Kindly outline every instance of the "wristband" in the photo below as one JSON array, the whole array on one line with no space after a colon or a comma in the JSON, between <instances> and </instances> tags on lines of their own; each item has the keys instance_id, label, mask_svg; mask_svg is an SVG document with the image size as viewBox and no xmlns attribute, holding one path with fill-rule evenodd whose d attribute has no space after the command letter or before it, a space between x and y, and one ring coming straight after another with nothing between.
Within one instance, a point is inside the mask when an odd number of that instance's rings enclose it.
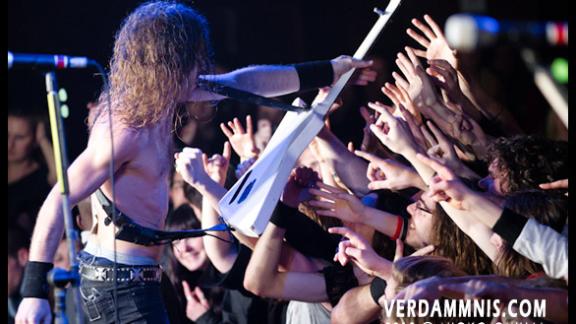
<instances>
[{"instance_id":1,"label":"wristband","mask_svg":"<svg viewBox=\"0 0 576 324\"><path fill-rule=\"evenodd\" d=\"M290 216L295 213L295 209L286 205L280 201L276 207L269 221L270 222L281 228L286 229L292 221Z\"/></svg>"},{"instance_id":2,"label":"wristband","mask_svg":"<svg viewBox=\"0 0 576 324\"><path fill-rule=\"evenodd\" d=\"M397 219L397 221L396 228L393 235L391 239L395 241L396 240L400 237L402 233L402 229L404 226L404 222L402 217L398 216Z\"/></svg>"},{"instance_id":3,"label":"wristband","mask_svg":"<svg viewBox=\"0 0 576 324\"><path fill-rule=\"evenodd\" d=\"M379 299L385 294L385 290L387 285L387 282L383 279L379 277L375 277L372 281L370 285L370 290L371 296L374 301L378 306L379 304Z\"/></svg>"},{"instance_id":4,"label":"wristband","mask_svg":"<svg viewBox=\"0 0 576 324\"><path fill-rule=\"evenodd\" d=\"M334 73L332 65L328 59L324 61L315 61L296 64L293 65L296 70L298 74L300 85L299 91L311 90L331 85L334 79Z\"/></svg>"},{"instance_id":5,"label":"wristband","mask_svg":"<svg viewBox=\"0 0 576 324\"><path fill-rule=\"evenodd\" d=\"M405 242L407 234L408 228L408 219L404 218L403 218L402 235L401 233L400 239L404 242Z\"/></svg>"},{"instance_id":6,"label":"wristband","mask_svg":"<svg viewBox=\"0 0 576 324\"><path fill-rule=\"evenodd\" d=\"M514 246L515 241L520 235L524 227L528 221L528 218L518 214L508 208L504 208L500 217L493 226L492 229L495 233L499 235L511 245L509 246Z\"/></svg>"},{"instance_id":7,"label":"wristband","mask_svg":"<svg viewBox=\"0 0 576 324\"><path fill-rule=\"evenodd\" d=\"M43 262L29 261L26 265L21 286L20 292L23 298L30 297L47 299L49 294L49 285L47 279L47 274L53 267L52 263Z\"/></svg>"}]
</instances>

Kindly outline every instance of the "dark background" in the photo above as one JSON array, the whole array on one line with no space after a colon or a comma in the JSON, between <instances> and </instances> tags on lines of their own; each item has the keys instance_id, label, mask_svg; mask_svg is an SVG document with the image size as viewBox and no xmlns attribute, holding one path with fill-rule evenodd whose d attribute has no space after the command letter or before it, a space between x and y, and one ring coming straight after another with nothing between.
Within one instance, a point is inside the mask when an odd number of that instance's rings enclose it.
<instances>
[{"instance_id":1,"label":"dark background","mask_svg":"<svg viewBox=\"0 0 576 324\"><path fill-rule=\"evenodd\" d=\"M285 64L318 59L329 59L342 54L353 54L377 18L372 12L373 7L385 8L389 1L342 1L200 0L196 1L181 1L194 7L207 16L210 25L217 63L229 70L252 64ZM95 59L107 68L113 45L114 34L124 17L144 1L75 1L69 0L47 1L8 0L8 49L15 53L43 53L85 56ZM428 0L404 0L371 52L381 57L385 64L381 81L392 81L393 57L406 45L419 46L404 33L412 18L428 13L442 26L449 15L458 12L478 12L502 19L533 20L568 20L568 1L493 1L472 0L450 1ZM517 49L510 44L477 51L463 59L473 75L479 79L484 90L513 114L524 131L528 133L549 134L545 124L550 108L531 80L531 75L520 58ZM87 114L86 104L96 97L102 84L95 70L71 70L57 73L59 84L67 90L70 115L66 122L70 160L78 155L86 143L87 135L84 120ZM13 70L8 72L9 105L43 112L47 111L43 74L38 71ZM366 100L385 100L377 89L383 84L378 84L370 89L352 89L351 101L333 117L333 128L343 141L351 140L359 144L363 123L357 108ZM234 104L227 101L220 105L216 122L251 112L254 107L241 107L233 114ZM549 49L537 49L543 63L549 62L556 56L568 57L567 49ZM216 134L217 141L200 141L195 144L209 153L219 151L222 135ZM202 126L214 133L215 123ZM565 137L557 132L550 137ZM303 94L308 100L314 94Z\"/></svg>"}]
</instances>

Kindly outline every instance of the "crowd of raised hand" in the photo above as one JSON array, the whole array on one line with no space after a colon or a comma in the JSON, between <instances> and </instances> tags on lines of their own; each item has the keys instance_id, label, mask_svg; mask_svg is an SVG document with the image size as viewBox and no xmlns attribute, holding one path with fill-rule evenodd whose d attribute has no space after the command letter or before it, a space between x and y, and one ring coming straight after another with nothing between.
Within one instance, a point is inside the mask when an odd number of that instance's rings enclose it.
<instances>
[{"instance_id":1,"label":"crowd of raised hand","mask_svg":"<svg viewBox=\"0 0 576 324\"><path fill-rule=\"evenodd\" d=\"M366 122L359 151L339 140L329 125L330 114L343 104L338 100L327 115L325 126L304 152L289 176L281 198L263 234L258 238L248 237L237 231L217 232L207 236L176 241L166 247L164 266L173 287L163 287L168 291L177 290L176 299L164 299L169 312L199 323L290 323L455 322L525 321L562 323L568 321L568 143L528 134L498 137L508 133L505 121L479 104L459 63L459 55L449 45L439 25L426 14L423 21L414 18L406 33L421 47L405 47L394 62L399 69L390 75L394 82L381 84L381 91L392 103L368 102L357 110ZM217 204L232 183L243 175L257 159L270 139L272 122L247 116L244 124L238 117L219 125L227 139L221 153L209 157L197 148L186 148L176 154L171 193L172 209L166 224L168 229L208 228L223 223ZM401 318L388 307L398 301L491 300L500 300L496 307L502 310L517 309L514 300L546 300L546 313L540 317L480 314L469 316L431 315L425 318L408 314ZM361 87L374 81L378 75L368 68L359 72L354 82ZM329 89L320 89L314 103L324 99ZM238 165L231 165L232 151L239 155ZM45 139L38 130L39 143Z\"/></svg>"},{"instance_id":2,"label":"crowd of raised hand","mask_svg":"<svg viewBox=\"0 0 576 324\"><path fill-rule=\"evenodd\" d=\"M399 71L391 73L395 83L383 83L381 90L391 101L391 106L378 102L369 102L358 110L365 120L361 150L345 145L333 134L327 117L325 127L307 148L291 174L281 199L264 233L256 240L234 232L234 245L208 236L203 239L207 258L221 273L239 275L236 285L224 285L224 289L238 289L251 298L264 299L273 304L281 302L286 308L286 322L367 323L375 321L426 321L413 315L399 319L386 305L399 300L498 300L500 310L517 307L510 300L545 300L548 308L543 318L482 314L466 317L453 316L442 320L520 321L567 322L568 260L567 231L568 143L527 134L508 137L497 137L506 133L506 123L496 122L494 115L478 104L460 67L457 52L451 49L437 23L426 14L423 21L412 19L415 28L406 31L421 47L405 47L395 61ZM231 160L227 142L223 154L208 159L197 149L186 149L176 157L177 172L203 196L201 224L212 225L219 222L217 202L227 190L222 186ZM255 143L253 121L247 116L245 128L237 118L220 126L240 160L235 173L237 179L257 160L260 150ZM365 84L376 79L374 72L364 72L360 80ZM321 101L328 89L321 89L315 101ZM426 319L436 323L443 317L437 314ZM188 297L188 304L200 302ZM206 313L198 311L193 320Z\"/></svg>"}]
</instances>

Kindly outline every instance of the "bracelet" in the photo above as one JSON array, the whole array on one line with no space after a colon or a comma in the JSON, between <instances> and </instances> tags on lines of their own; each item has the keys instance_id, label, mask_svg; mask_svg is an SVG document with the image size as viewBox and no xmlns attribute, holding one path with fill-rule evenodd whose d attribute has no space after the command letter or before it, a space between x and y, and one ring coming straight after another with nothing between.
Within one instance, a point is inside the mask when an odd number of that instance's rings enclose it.
<instances>
[{"instance_id":1,"label":"bracelet","mask_svg":"<svg viewBox=\"0 0 576 324\"><path fill-rule=\"evenodd\" d=\"M395 241L396 240L399 238L402 232L403 231L401 231L404 226L403 218L399 216L397 217L397 221L396 228L394 234L391 239Z\"/></svg>"},{"instance_id":2,"label":"bracelet","mask_svg":"<svg viewBox=\"0 0 576 324\"><path fill-rule=\"evenodd\" d=\"M23 278L20 291L23 298L31 297L47 299L49 294L49 285L47 279L47 274L53 267L52 263L43 262L29 261L25 267Z\"/></svg>"},{"instance_id":3,"label":"bracelet","mask_svg":"<svg viewBox=\"0 0 576 324\"><path fill-rule=\"evenodd\" d=\"M300 85L299 91L311 90L331 85L334 79L334 73L333 69L332 64L328 59L324 61L315 61L296 64L293 65L296 70L298 74Z\"/></svg>"}]
</instances>

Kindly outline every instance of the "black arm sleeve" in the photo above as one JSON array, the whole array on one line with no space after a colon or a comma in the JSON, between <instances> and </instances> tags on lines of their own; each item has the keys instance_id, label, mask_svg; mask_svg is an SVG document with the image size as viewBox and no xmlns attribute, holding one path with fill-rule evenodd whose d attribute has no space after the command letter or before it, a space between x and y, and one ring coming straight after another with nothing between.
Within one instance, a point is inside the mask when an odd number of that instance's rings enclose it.
<instances>
[{"instance_id":1,"label":"black arm sleeve","mask_svg":"<svg viewBox=\"0 0 576 324\"><path fill-rule=\"evenodd\" d=\"M504 239L512 246L513 246L516 240L522 231L524 227L528 220L528 218L518 214L509 209L504 208L502 214L498 220L493 227L492 230L499 235Z\"/></svg>"},{"instance_id":2,"label":"black arm sleeve","mask_svg":"<svg viewBox=\"0 0 576 324\"><path fill-rule=\"evenodd\" d=\"M296 209L279 202L269 221L279 227L286 229L285 238L288 244L306 256L322 259L327 261L333 264L333 258L340 241L340 236L329 233L318 224L308 217L300 212Z\"/></svg>"}]
</instances>

